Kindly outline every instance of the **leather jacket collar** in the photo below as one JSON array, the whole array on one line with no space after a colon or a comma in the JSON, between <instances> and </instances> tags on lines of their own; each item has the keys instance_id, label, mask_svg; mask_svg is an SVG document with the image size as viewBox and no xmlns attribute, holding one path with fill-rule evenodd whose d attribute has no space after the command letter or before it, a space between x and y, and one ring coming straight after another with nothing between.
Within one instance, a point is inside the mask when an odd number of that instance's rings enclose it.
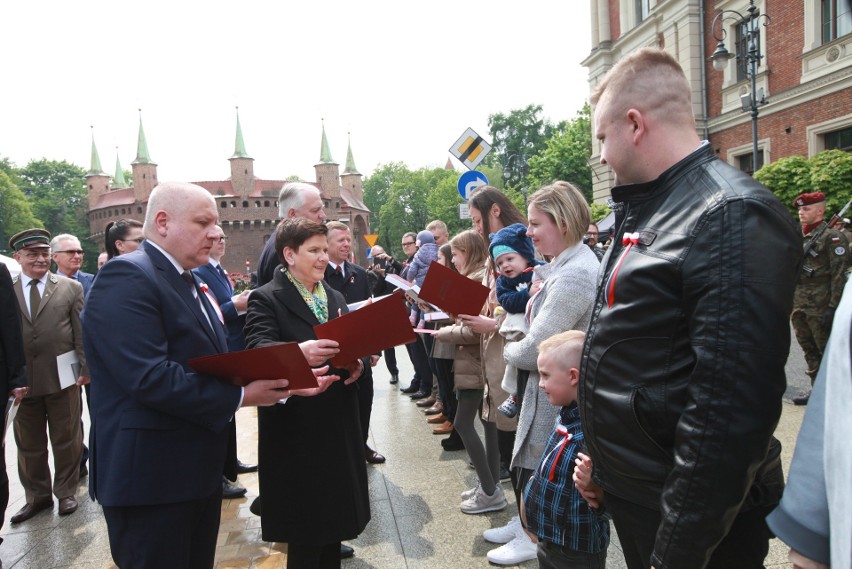
<instances>
[{"instance_id":1,"label":"leather jacket collar","mask_svg":"<svg viewBox=\"0 0 852 569\"><path fill-rule=\"evenodd\" d=\"M696 165L715 159L715 154L710 143L705 141L699 148L661 174L657 179L647 182L617 186L613 187L611 191L613 200L617 203L628 202L639 202L654 199L659 195L671 190L676 179L684 173L690 170Z\"/></svg>"}]
</instances>

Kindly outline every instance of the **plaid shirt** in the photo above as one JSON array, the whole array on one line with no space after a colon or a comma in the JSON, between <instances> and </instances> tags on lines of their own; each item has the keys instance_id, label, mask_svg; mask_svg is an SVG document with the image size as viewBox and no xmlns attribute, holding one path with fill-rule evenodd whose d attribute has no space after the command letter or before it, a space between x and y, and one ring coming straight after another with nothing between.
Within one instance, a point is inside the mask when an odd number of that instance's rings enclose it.
<instances>
[{"instance_id":1,"label":"plaid shirt","mask_svg":"<svg viewBox=\"0 0 852 569\"><path fill-rule=\"evenodd\" d=\"M609 522L593 510L582 497L574 485L572 478L574 462L583 446L584 437L582 432L578 406L576 402L560 410L556 428L550 437L538 468L534 472L524 492L524 506L528 529L541 539L579 552L594 553L605 551L609 541Z\"/></svg>"}]
</instances>

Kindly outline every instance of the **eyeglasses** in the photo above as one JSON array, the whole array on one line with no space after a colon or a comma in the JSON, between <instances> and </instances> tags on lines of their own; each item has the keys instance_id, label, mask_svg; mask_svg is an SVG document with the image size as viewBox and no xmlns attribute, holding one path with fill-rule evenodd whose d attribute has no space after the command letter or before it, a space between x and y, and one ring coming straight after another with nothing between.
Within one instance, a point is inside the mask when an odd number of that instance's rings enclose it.
<instances>
[{"instance_id":1,"label":"eyeglasses","mask_svg":"<svg viewBox=\"0 0 852 569\"><path fill-rule=\"evenodd\" d=\"M592 236L596 236L600 235L596 232L587 232L586 235L587 236L591 237Z\"/></svg>"},{"instance_id":2,"label":"eyeglasses","mask_svg":"<svg viewBox=\"0 0 852 569\"><path fill-rule=\"evenodd\" d=\"M138 237L140 238L126 239L122 239L119 241L126 242L134 242L138 244L140 244L145 241L145 237Z\"/></svg>"},{"instance_id":3,"label":"eyeglasses","mask_svg":"<svg viewBox=\"0 0 852 569\"><path fill-rule=\"evenodd\" d=\"M72 256L76 254L79 255L83 255L84 251L81 249L72 249L70 250L64 250L56 251L56 253L67 253Z\"/></svg>"},{"instance_id":4,"label":"eyeglasses","mask_svg":"<svg viewBox=\"0 0 852 569\"><path fill-rule=\"evenodd\" d=\"M404 247L407 246L414 245L417 243L413 241L411 242L402 242L402 246Z\"/></svg>"},{"instance_id":5,"label":"eyeglasses","mask_svg":"<svg viewBox=\"0 0 852 569\"><path fill-rule=\"evenodd\" d=\"M34 260L38 258L50 258L50 254L48 250L43 252L29 252L22 255L29 260Z\"/></svg>"},{"instance_id":6,"label":"eyeglasses","mask_svg":"<svg viewBox=\"0 0 852 569\"><path fill-rule=\"evenodd\" d=\"M224 243L226 241L227 237L225 236L221 236L218 238L218 242L220 243Z\"/></svg>"}]
</instances>

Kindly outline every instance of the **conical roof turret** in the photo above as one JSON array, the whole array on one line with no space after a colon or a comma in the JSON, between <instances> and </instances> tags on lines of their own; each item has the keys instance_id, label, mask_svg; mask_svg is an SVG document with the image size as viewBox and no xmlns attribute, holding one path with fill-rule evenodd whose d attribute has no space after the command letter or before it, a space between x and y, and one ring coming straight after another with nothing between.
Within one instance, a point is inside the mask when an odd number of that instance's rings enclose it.
<instances>
[{"instance_id":1,"label":"conical roof turret","mask_svg":"<svg viewBox=\"0 0 852 569\"><path fill-rule=\"evenodd\" d=\"M118 147L116 147L116 155L115 174L113 178L114 185L112 186L116 189L124 189L129 188L125 178L123 170L120 163L118 152Z\"/></svg>"},{"instance_id":2,"label":"conical roof turret","mask_svg":"<svg viewBox=\"0 0 852 569\"><path fill-rule=\"evenodd\" d=\"M93 131L93 127L92 126L91 145L91 153L90 168L86 175L87 176L101 176L106 175L103 171L101 165L98 152L95 143Z\"/></svg>"},{"instance_id":3,"label":"conical roof turret","mask_svg":"<svg viewBox=\"0 0 852 569\"><path fill-rule=\"evenodd\" d=\"M137 154L136 158L131 164L150 164L152 163L148 149L143 126L141 116L141 109L139 109L140 116L139 117L139 126L137 150Z\"/></svg>"},{"instance_id":4,"label":"conical roof turret","mask_svg":"<svg viewBox=\"0 0 852 569\"><path fill-rule=\"evenodd\" d=\"M348 133L349 137L347 155L345 167L343 174L351 174L360 175L355 165L351 145L351 133Z\"/></svg>"}]
</instances>

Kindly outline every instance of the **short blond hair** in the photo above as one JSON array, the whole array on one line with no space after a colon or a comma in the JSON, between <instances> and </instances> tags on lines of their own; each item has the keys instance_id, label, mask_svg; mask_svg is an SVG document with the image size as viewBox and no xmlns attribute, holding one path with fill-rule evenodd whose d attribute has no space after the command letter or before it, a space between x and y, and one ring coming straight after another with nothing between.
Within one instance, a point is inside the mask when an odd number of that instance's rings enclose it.
<instances>
[{"instance_id":1,"label":"short blond hair","mask_svg":"<svg viewBox=\"0 0 852 569\"><path fill-rule=\"evenodd\" d=\"M446 223L441 220L433 220L426 226L426 230L431 232L440 231L448 234L448 229Z\"/></svg>"},{"instance_id":2,"label":"short blond hair","mask_svg":"<svg viewBox=\"0 0 852 569\"><path fill-rule=\"evenodd\" d=\"M329 233L333 230L337 230L351 232L351 228L342 222L338 221L331 221L326 223Z\"/></svg>"},{"instance_id":3,"label":"short blond hair","mask_svg":"<svg viewBox=\"0 0 852 569\"><path fill-rule=\"evenodd\" d=\"M550 353L555 357L560 365L565 369L575 368L579 369L581 361L581 357L585 338L585 333L578 330L569 330L550 337L543 341L539 345L539 356Z\"/></svg>"},{"instance_id":4,"label":"short blond hair","mask_svg":"<svg viewBox=\"0 0 852 569\"><path fill-rule=\"evenodd\" d=\"M631 108L636 108L644 114L652 114L659 120L680 124L687 122L695 127L692 105L690 85L678 61L670 53L657 48L645 47L628 54L616 63L595 87L590 97L591 105L605 104L608 116L621 116Z\"/></svg>"},{"instance_id":5,"label":"short blond hair","mask_svg":"<svg viewBox=\"0 0 852 569\"><path fill-rule=\"evenodd\" d=\"M558 181L541 188L530 196L528 204L549 216L565 236L567 245L573 245L581 241L585 235L591 222L591 214L589 206L579 189L566 181Z\"/></svg>"}]
</instances>

